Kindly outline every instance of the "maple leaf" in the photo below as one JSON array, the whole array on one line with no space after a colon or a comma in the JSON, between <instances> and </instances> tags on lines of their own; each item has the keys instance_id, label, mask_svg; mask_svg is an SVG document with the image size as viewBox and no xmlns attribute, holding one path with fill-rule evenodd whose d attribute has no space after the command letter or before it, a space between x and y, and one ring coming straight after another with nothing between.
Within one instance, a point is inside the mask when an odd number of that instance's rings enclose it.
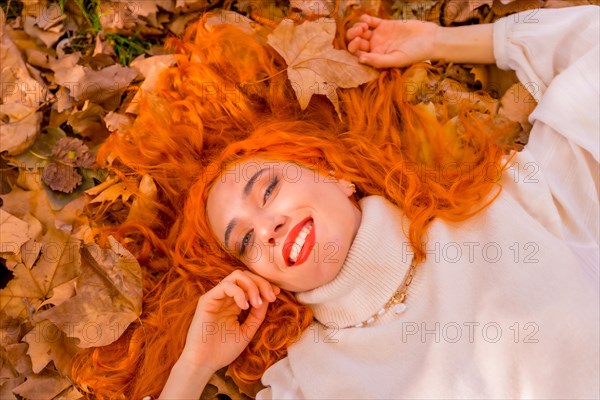
<instances>
[{"instance_id":1,"label":"maple leaf","mask_svg":"<svg viewBox=\"0 0 600 400\"><path fill-rule=\"evenodd\" d=\"M50 400L71 386L70 381L55 371L50 370L46 370L39 374L31 374L27 376L27 379L24 383L13 389L13 392L26 399L45 400Z\"/></svg>"},{"instance_id":2,"label":"maple leaf","mask_svg":"<svg viewBox=\"0 0 600 400\"><path fill-rule=\"evenodd\" d=\"M79 249L80 242L72 238L69 234L49 226L47 232L42 241L41 256L35 265L30 269L23 264L18 264L13 271L14 277L4 289L0 290L0 310L4 311L10 318L26 318L41 306L42 302L49 298L52 288L68 281L76 277L78 273L78 266L80 262Z\"/></svg>"},{"instance_id":3,"label":"maple leaf","mask_svg":"<svg viewBox=\"0 0 600 400\"><path fill-rule=\"evenodd\" d=\"M142 300L141 269L135 257L113 238L109 237L112 249L103 249L95 244L84 245L81 252L82 259L81 274L77 279L77 294L61 304L41 313L40 317L48 319L61 329L69 337L73 337L79 340L78 346L83 348L108 345L117 339L122 334L129 324L138 318L141 313Z\"/></svg>"},{"instance_id":4,"label":"maple leaf","mask_svg":"<svg viewBox=\"0 0 600 400\"><path fill-rule=\"evenodd\" d=\"M0 253L8 253L18 254L22 245L30 239L28 232L28 224L24 221L1 209L0 210Z\"/></svg>"},{"instance_id":5,"label":"maple leaf","mask_svg":"<svg viewBox=\"0 0 600 400\"><path fill-rule=\"evenodd\" d=\"M359 63L357 57L344 50L334 49L332 44L336 30L335 20L330 18L322 18L315 21L307 21L297 26L291 19L284 19L268 38L268 42L285 60L288 66L287 72L301 107L303 111L308 105L313 94L324 94L330 99L339 115L339 103L336 88L347 88L356 87L361 84L377 78L378 72L374 69Z\"/></svg>"},{"instance_id":6,"label":"maple leaf","mask_svg":"<svg viewBox=\"0 0 600 400\"><path fill-rule=\"evenodd\" d=\"M30 365L30 370L36 373L42 372L49 362L53 361L54 366L64 375L69 375L72 363L72 358L78 350L75 339L67 338L65 334L57 327L48 320L44 320L39 323L23 337L22 341L29 345L26 352L29 356L31 360Z\"/></svg>"}]
</instances>

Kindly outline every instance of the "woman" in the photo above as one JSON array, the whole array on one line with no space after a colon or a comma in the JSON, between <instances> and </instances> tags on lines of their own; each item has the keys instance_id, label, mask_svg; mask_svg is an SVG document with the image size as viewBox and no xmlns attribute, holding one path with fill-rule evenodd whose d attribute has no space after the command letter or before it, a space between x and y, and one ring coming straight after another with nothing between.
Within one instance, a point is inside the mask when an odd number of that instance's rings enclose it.
<instances>
[{"instance_id":1,"label":"woman","mask_svg":"<svg viewBox=\"0 0 600 400\"><path fill-rule=\"evenodd\" d=\"M514 68L522 82L530 83L539 105L531 118L534 125L527 148L510 160L522 174L530 164L537 173L522 180L507 172L502 150L489 133L489 123L473 105L460 114L461 131L444 134L444 116L433 116L407 101L402 91L404 76L397 70L385 70L378 81L343 93L344 123L338 124L332 110L314 104L301 119L276 81L247 90L233 102L224 97L199 105L186 101L188 93L203 93L192 77L186 82L177 79L204 67L204 76L226 69L227 55L236 53L241 64L256 68L250 71L229 64L229 82L258 82L263 75L274 79L280 63L268 50L215 35L183 43L186 51L201 53L202 64L192 65L189 56L168 77L163 96L178 103L169 117L181 134L166 140L154 116L138 123L156 127L157 140L133 130L133 147L147 139L143 155L127 156L128 148L117 151L119 159L139 172L151 171L162 179L165 199L183 212L163 240L152 231L145 234L156 244L173 244L174 268L147 298L146 323L115 345L113 356L99 349L94 356L100 367L113 357L122 359L111 387L131 379L134 383L122 390L133 396L155 393L171 369L160 398L197 398L215 370L231 363L236 378L251 383L266 370L258 398L414 398L483 397L589 398L598 396L598 117L579 108L580 102L598 106L598 7L579 7L560 11L540 10L533 25L522 22L532 14L522 13L485 26L453 28L364 17L347 32L348 48L364 62L379 67L402 66L430 58L467 62L495 62L502 68ZM178 158L181 177L160 176L169 164L151 165L162 157ZM183 198L175 191L193 176L195 180ZM172 146L160 153L152 142L171 141ZM192 295L204 293L196 303L172 296ZM176 305L186 310L172 317L164 311ZM178 333L165 345L165 329ZM81 363L81 381L92 384ZM194 136L190 127L196 125L203 135ZM192 151L176 147L183 140ZM209 45L220 43L219 52Z\"/></svg>"}]
</instances>

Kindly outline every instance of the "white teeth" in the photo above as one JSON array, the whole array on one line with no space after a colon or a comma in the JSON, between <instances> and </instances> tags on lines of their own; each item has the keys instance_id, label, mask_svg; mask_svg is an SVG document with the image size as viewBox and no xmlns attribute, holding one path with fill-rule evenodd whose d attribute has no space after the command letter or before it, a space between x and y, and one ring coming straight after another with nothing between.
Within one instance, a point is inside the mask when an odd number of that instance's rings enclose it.
<instances>
[{"instance_id":1,"label":"white teeth","mask_svg":"<svg viewBox=\"0 0 600 400\"><path fill-rule=\"evenodd\" d=\"M291 250L290 255L290 262L295 263L308 235L311 231L313 224L310 220L301 230L296 238Z\"/></svg>"}]
</instances>

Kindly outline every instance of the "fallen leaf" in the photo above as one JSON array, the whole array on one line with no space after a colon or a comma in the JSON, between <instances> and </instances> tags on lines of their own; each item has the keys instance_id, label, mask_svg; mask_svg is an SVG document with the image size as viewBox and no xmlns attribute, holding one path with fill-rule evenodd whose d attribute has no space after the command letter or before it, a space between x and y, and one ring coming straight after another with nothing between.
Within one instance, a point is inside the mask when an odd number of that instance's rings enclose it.
<instances>
[{"instance_id":1,"label":"fallen leaf","mask_svg":"<svg viewBox=\"0 0 600 400\"><path fill-rule=\"evenodd\" d=\"M292 20L284 19L268 38L268 42L285 60L288 66L287 71L298 100L303 111L307 106L313 94L325 94L331 101L339 115L339 104L336 89L340 87L345 88L356 87L361 84L377 78L378 72L374 69L359 63L357 58L345 50L334 49L332 43L336 30L336 24L334 19L322 18L315 21L307 21L297 27Z\"/></svg>"},{"instance_id":2,"label":"fallen leaf","mask_svg":"<svg viewBox=\"0 0 600 400\"><path fill-rule=\"evenodd\" d=\"M128 184L124 182L120 182L112 185L103 191L97 196L90 201L90 204L93 203L112 202L117 200L120 198L123 202L127 202L132 195L133 195L133 191L130 189Z\"/></svg>"},{"instance_id":3,"label":"fallen leaf","mask_svg":"<svg viewBox=\"0 0 600 400\"><path fill-rule=\"evenodd\" d=\"M19 254L21 246L31 238L28 233L28 223L22 220L1 209L0 210L0 253L8 253Z\"/></svg>"},{"instance_id":4,"label":"fallen leaf","mask_svg":"<svg viewBox=\"0 0 600 400\"><path fill-rule=\"evenodd\" d=\"M65 193L71 193L82 183L83 179L82 177L73 166L55 162L50 162L43 168L42 178L45 184L52 190Z\"/></svg>"},{"instance_id":5,"label":"fallen leaf","mask_svg":"<svg viewBox=\"0 0 600 400\"><path fill-rule=\"evenodd\" d=\"M498 114L503 116L512 121L520 123L524 132L529 133L531 130L532 126L529 121L529 116L537 106L537 102L535 100L527 90L520 82L510 87L501 99Z\"/></svg>"},{"instance_id":6,"label":"fallen leaf","mask_svg":"<svg viewBox=\"0 0 600 400\"><path fill-rule=\"evenodd\" d=\"M61 374L69 375L72 363L72 358L78 350L75 344L75 340L67 338L62 331L48 320L43 320L36 324L34 328L25 335L22 340L28 344L27 353L30 359L30 369L36 374L42 372L51 360Z\"/></svg>"},{"instance_id":7,"label":"fallen leaf","mask_svg":"<svg viewBox=\"0 0 600 400\"><path fill-rule=\"evenodd\" d=\"M73 279L78 275L80 262L79 241L71 238L69 234L49 227L47 232L42 242L42 248L40 258L31 270L22 264L17 265L13 272L14 277L4 289L0 290L0 310L4 311L9 317L26 319L33 312L39 308L48 297L52 288Z\"/></svg>"},{"instance_id":8,"label":"fallen leaf","mask_svg":"<svg viewBox=\"0 0 600 400\"><path fill-rule=\"evenodd\" d=\"M14 393L26 399L37 400L52 400L57 395L72 385L67 378L62 376L57 372L50 370L46 370L40 374L30 374L24 383L13 389Z\"/></svg>"},{"instance_id":9,"label":"fallen leaf","mask_svg":"<svg viewBox=\"0 0 600 400\"><path fill-rule=\"evenodd\" d=\"M32 363L30 357L27 356L28 345L25 343L18 343L16 344L12 344L5 346L8 358L11 363L13 367L19 374L24 375L29 374L32 370Z\"/></svg>"},{"instance_id":10,"label":"fallen leaf","mask_svg":"<svg viewBox=\"0 0 600 400\"><path fill-rule=\"evenodd\" d=\"M222 368L212 375L204 392L201 397L201 400L206 400L218 398L218 394L228 396L232 400L246 400L251 398L243 394L242 394L231 378L227 376L225 372L227 368ZM214 386L216 391L209 386Z\"/></svg>"},{"instance_id":11,"label":"fallen leaf","mask_svg":"<svg viewBox=\"0 0 600 400\"><path fill-rule=\"evenodd\" d=\"M304 15L310 18L321 17L329 16L334 8L334 1L328 0L290 0L290 7L300 10Z\"/></svg>"},{"instance_id":12,"label":"fallen leaf","mask_svg":"<svg viewBox=\"0 0 600 400\"><path fill-rule=\"evenodd\" d=\"M90 68L79 65L77 65L70 69L61 69L56 72L55 77L57 83L69 89L70 96L77 100L89 100L93 103L101 105L107 110L111 111L117 108L120 104L122 94L137 75L136 70L118 65L112 65L99 71L95 71Z\"/></svg>"},{"instance_id":13,"label":"fallen leaf","mask_svg":"<svg viewBox=\"0 0 600 400\"><path fill-rule=\"evenodd\" d=\"M77 294L61 304L41 313L40 316L49 320L65 332L66 336L79 339L78 346L84 348L108 345L120 337L130 323L137 319L140 315L142 302L141 269L135 257L113 238L109 237L112 249L103 249L95 244L84 245L82 249L82 257L81 274L77 279Z\"/></svg>"},{"instance_id":14,"label":"fallen leaf","mask_svg":"<svg viewBox=\"0 0 600 400\"><path fill-rule=\"evenodd\" d=\"M148 219L155 211L152 206L151 200L156 200L157 194L157 188L153 178L149 175L144 175L140 181L138 190L141 195L136 195L132 203L127 219L129 221L139 220L142 219L148 222Z\"/></svg>"},{"instance_id":15,"label":"fallen leaf","mask_svg":"<svg viewBox=\"0 0 600 400\"><path fill-rule=\"evenodd\" d=\"M38 135L39 129L42 119L42 114L37 112L37 108L18 103L6 103L0 105L0 117L5 115L8 119L8 123L0 122L0 152L6 151L11 155L16 155L22 153L33 144Z\"/></svg>"},{"instance_id":16,"label":"fallen leaf","mask_svg":"<svg viewBox=\"0 0 600 400\"><path fill-rule=\"evenodd\" d=\"M104 118L104 122L109 132L120 131L127 127L131 126L134 120L127 115L114 112L110 111Z\"/></svg>"},{"instance_id":17,"label":"fallen leaf","mask_svg":"<svg viewBox=\"0 0 600 400\"><path fill-rule=\"evenodd\" d=\"M38 39L45 47L51 48L59 39L64 33L61 28L58 32L43 29L37 26L37 21L44 20L46 19L42 17L38 19L30 16L26 16L24 20L24 29L27 34L32 37Z\"/></svg>"},{"instance_id":18,"label":"fallen leaf","mask_svg":"<svg viewBox=\"0 0 600 400\"><path fill-rule=\"evenodd\" d=\"M489 11L495 0L480 0L476 1L454 0L449 0L443 5L444 26L449 26L452 24L458 24L473 19L478 19L481 21L483 16L481 10L483 6L487 6Z\"/></svg>"},{"instance_id":19,"label":"fallen leaf","mask_svg":"<svg viewBox=\"0 0 600 400\"><path fill-rule=\"evenodd\" d=\"M44 305L51 304L56 306L61 304L68 299L76 295L76 278L75 278L60 285L55 286L52 290L52 296L42 303L39 307L43 307Z\"/></svg>"},{"instance_id":20,"label":"fallen leaf","mask_svg":"<svg viewBox=\"0 0 600 400\"><path fill-rule=\"evenodd\" d=\"M126 113L137 114L138 107L141 97L141 93L147 94L150 93L154 93L159 82L160 74L166 69L175 64L176 61L174 55L161 55L138 60L132 62L131 67L139 71L143 75L145 79L126 110Z\"/></svg>"}]
</instances>

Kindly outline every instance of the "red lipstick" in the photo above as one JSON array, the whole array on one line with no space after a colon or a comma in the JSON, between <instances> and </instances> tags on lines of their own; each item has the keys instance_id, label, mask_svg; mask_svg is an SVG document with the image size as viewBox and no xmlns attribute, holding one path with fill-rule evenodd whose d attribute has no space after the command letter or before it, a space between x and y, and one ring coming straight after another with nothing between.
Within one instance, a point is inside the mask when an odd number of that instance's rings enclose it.
<instances>
[{"instance_id":1,"label":"red lipstick","mask_svg":"<svg viewBox=\"0 0 600 400\"><path fill-rule=\"evenodd\" d=\"M292 263L290 259L290 255L295 241L298 235L302 229L308 222L312 221L312 217L307 217L292 228L287 236L283 246L282 253L285 262L288 267L299 265L303 263L309 256L315 243L315 236L316 238L314 222L310 232L306 238L303 246L297 258L296 262Z\"/></svg>"}]
</instances>

